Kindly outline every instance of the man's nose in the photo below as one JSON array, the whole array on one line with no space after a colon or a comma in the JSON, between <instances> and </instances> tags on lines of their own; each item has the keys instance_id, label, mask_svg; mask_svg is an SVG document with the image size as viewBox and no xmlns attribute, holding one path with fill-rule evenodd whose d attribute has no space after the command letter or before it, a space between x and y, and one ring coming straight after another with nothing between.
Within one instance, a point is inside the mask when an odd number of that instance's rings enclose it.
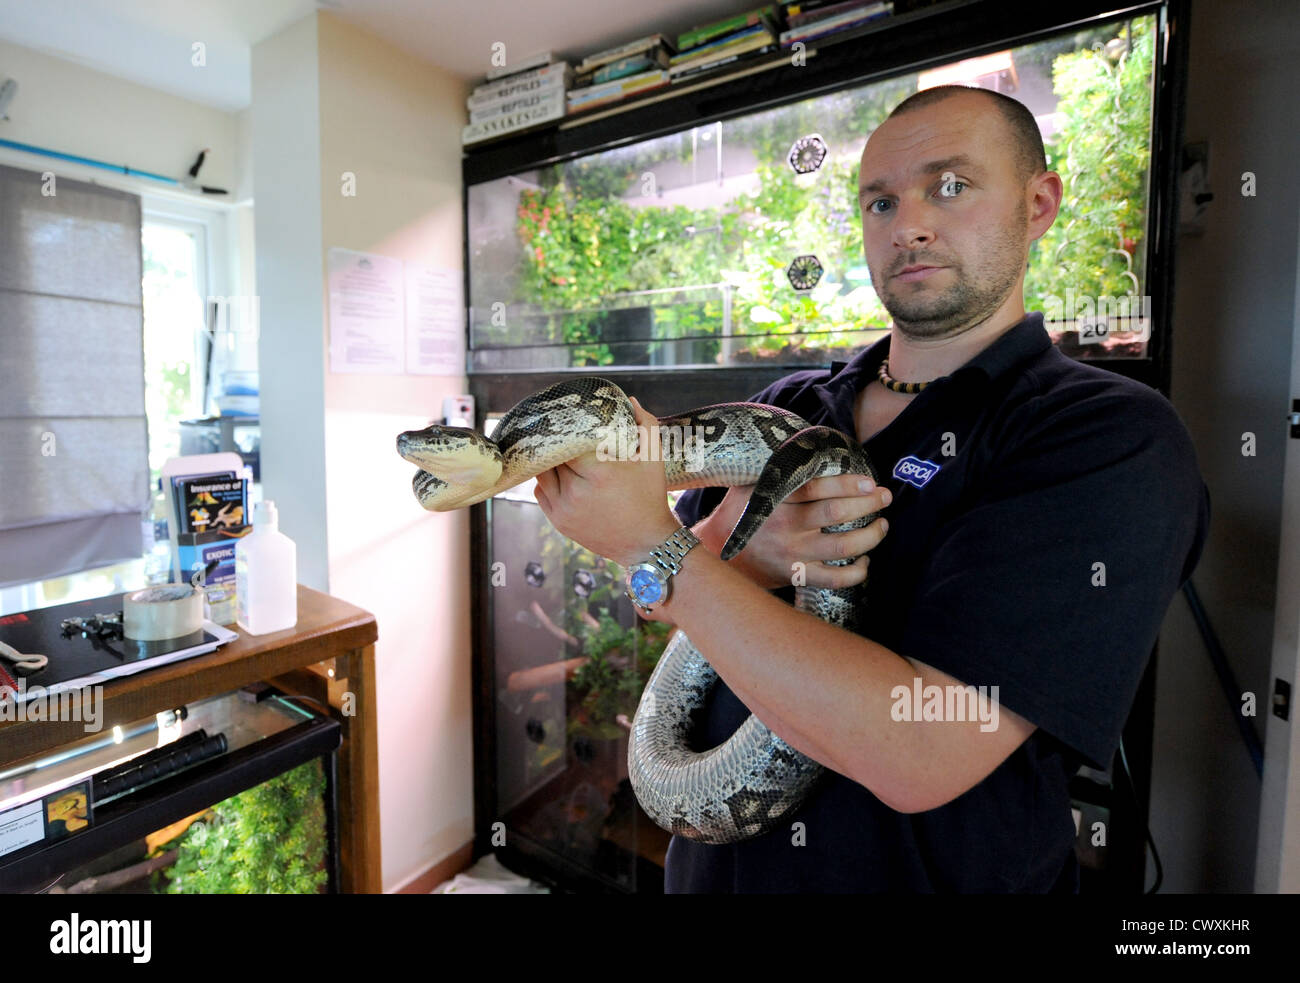
<instances>
[{"instance_id":1,"label":"man's nose","mask_svg":"<svg viewBox=\"0 0 1300 983\"><path fill-rule=\"evenodd\" d=\"M912 250L925 247L934 241L934 229L926 220L924 215L925 207L917 203L900 202L897 208L893 225L893 244L900 248Z\"/></svg>"}]
</instances>

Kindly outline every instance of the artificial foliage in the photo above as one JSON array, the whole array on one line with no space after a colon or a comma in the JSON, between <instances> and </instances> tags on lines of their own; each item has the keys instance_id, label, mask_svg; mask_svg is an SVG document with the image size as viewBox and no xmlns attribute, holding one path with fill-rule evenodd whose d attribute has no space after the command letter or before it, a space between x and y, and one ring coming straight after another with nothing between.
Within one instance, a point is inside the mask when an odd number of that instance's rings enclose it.
<instances>
[{"instance_id":1,"label":"artificial foliage","mask_svg":"<svg viewBox=\"0 0 1300 983\"><path fill-rule=\"evenodd\" d=\"M319 759L315 759L214 806L208 819L194 822L176 842L162 845L159 849L178 848L177 862L167 872L167 894L319 894L327 884L324 794L326 781Z\"/></svg>"},{"instance_id":2,"label":"artificial foliage","mask_svg":"<svg viewBox=\"0 0 1300 983\"><path fill-rule=\"evenodd\" d=\"M572 347L572 364L598 366L621 361L605 334L604 311L641 304L652 309L651 345L694 337L704 361L754 357L826 362L829 350L849 351L869 343L890 325L890 317L872 288L863 257L857 174L867 136L905 96L917 90L916 74L865 86L542 169L536 186L520 189L516 213L512 304L530 323L523 334L517 321L476 327L476 337L489 344L564 344ZM1046 296L1078 295L1119 297L1142 292L1153 53L1151 17L1047 40L1016 52L1017 61L1052 74L1060 130L1045 142L1049 169L1061 173L1066 193L1055 225L1031 250L1025 286L1028 309L1042 309ZM729 152L750 155L749 188L725 193L716 207L654 202L667 184L689 171L696 186L727 177L716 153L725 137ZM815 133L824 139L829 152L816 172L798 175L787 161L793 139ZM811 291L794 290L784 274L793 257L815 253L826 272ZM724 297L731 313L732 341L722 341Z\"/></svg>"},{"instance_id":3,"label":"artificial foliage","mask_svg":"<svg viewBox=\"0 0 1300 983\"><path fill-rule=\"evenodd\" d=\"M597 618L598 626L585 625L583 631L583 652L588 661L578 669L568 686L569 722L568 729L571 736L580 734L605 739L617 739L627 732L617 721L618 716L633 717L648 679L666 646L671 627L661 622L641 621L631 626L622 625L603 610Z\"/></svg>"},{"instance_id":4,"label":"artificial foliage","mask_svg":"<svg viewBox=\"0 0 1300 983\"><path fill-rule=\"evenodd\" d=\"M1061 174L1065 193L1054 226L1032 247L1025 291L1030 298L1063 297L1069 288L1078 296L1119 298L1140 295L1144 274L1146 195L1150 158L1149 138L1154 40L1149 17L1127 22L1109 42L1057 56L1051 64L1061 128L1046 145L1048 168Z\"/></svg>"},{"instance_id":5,"label":"artificial foliage","mask_svg":"<svg viewBox=\"0 0 1300 983\"><path fill-rule=\"evenodd\" d=\"M617 740L627 732L616 720L620 714L632 719L649 676L665 648L672 628L665 623L643 620L632 613L629 625L619 620L620 610L626 610L623 569L568 538L547 524L542 533L541 555L544 564L565 585L563 610L551 615L578 642L579 652L586 660L566 683L567 736ZM593 585L585 598L569 588L575 571L588 571Z\"/></svg>"}]
</instances>

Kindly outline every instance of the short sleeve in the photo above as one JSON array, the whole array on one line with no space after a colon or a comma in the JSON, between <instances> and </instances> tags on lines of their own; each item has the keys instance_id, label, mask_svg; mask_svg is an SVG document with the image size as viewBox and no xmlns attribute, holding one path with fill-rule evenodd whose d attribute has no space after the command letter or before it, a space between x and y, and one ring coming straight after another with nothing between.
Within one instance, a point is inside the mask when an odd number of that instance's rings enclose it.
<instances>
[{"instance_id":1,"label":"short sleeve","mask_svg":"<svg viewBox=\"0 0 1300 983\"><path fill-rule=\"evenodd\" d=\"M673 510L682 524L691 527L713 511L725 496L726 490L721 488L695 488L684 491L678 499Z\"/></svg>"},{"instance_id":2,"label":"short sleeve","mask_svg":"<svg viewBox=\"0 0 1300 983\"><path fill-rule=\"evenodd\" d=\"M898 653L932 666L970 686L988 686L998 702L1081 753L1095 768L1108 768L1167 609L1199 558L1208 530L1210 503L1189 435L1171 404L1153 389L1125 380L1125 386L1100 384L1047 406L1048 396L1037 396L1012 413L987 467L952 518L936 529L915 601L904 626Z\"/></svg>"}]
</instances>

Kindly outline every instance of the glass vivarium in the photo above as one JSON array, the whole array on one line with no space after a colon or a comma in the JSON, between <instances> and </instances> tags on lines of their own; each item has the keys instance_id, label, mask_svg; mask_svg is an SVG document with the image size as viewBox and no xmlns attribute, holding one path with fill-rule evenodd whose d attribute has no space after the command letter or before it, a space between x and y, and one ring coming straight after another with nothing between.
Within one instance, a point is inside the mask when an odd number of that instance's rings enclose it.
<instances>
[{"instance_id":1,"label":"glass vivarium","mask_svg":"<svg viewBox=\"0 0 1300 983\"><path fill-rule=\"evenodd\" d=\"M1054 340L1076 358L1145 357L1152 315L1144 286L1152 116L1154 22L1145 16L888 79L471 186L468 190L471 366L474 371L548 370L602 366L710 366L734 364L821 364L851 356L887 331L891 320L872 287L863 252L856 174L867 136L904 97L939 84L974 84L1013 96L1032 110L1043 134L1049 169L1061 174L1066 192L1054 227L1031 247L1025 285L1026 309L1043 311Z\"/></svg>"}]
</instances>

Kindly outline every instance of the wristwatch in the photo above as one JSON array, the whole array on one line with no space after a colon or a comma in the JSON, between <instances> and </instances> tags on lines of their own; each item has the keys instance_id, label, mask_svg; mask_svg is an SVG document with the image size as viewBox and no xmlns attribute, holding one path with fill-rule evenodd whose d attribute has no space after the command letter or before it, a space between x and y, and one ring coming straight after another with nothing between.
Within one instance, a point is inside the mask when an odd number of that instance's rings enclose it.
<instances>
[{"instance_id":1,"label":"wristwatch","mask_svg":"<svg viewBox=\"0 0 1300 983\"><path fill-rule=\"evenodd\" d=\"M699 540L687 526L682 526L660 545L650 550L650 560L633 565L627 569L625 579L625 593L645 614L651 613L657 605L664 603L670 594L670 578L680 571L682 559L694 547L700 544Z\"/></svg>"}]
</instances>

